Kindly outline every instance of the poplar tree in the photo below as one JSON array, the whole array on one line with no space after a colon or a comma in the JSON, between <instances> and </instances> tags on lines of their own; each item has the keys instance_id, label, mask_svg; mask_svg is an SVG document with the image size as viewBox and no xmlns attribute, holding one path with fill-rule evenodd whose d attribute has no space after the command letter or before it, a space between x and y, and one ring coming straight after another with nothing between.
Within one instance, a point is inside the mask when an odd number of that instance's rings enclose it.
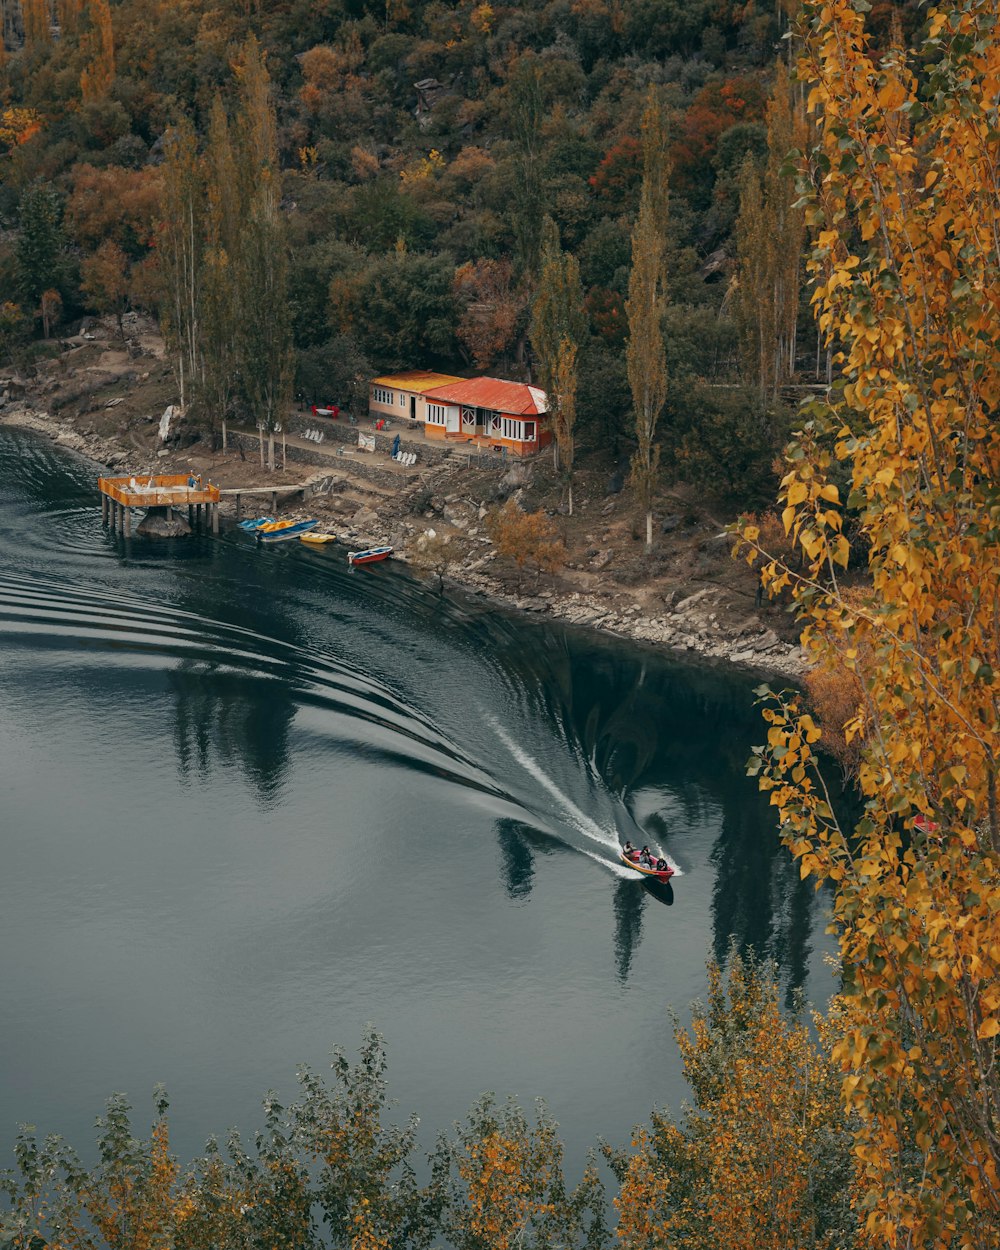
<instances>
[{"instance_id":1,"label":"poplar tree","mask_svg":"<svg viewBox=\"0 0 1000 1250\"><path fill-rule=\"evenodd\" d=\"M856 673L854 711L832 732L863 743L857 781L865 811L854 828L841 827L814 754L826 733L791 695L767 700L768 733L755 764L801 872L831 886L843 971L843 1036L836 1049L847 1107L858 1114L853 1156L866 1244L924 1250L941 1247L994 1250L1000 1241L1000 525L1000 343L995 328L1000 286L1000 172L994 116L1000 71L1000 39L993 0L932 7L921 48L874 53L857 0L807 5L806 44L798 67L819 132L805 173L815 245L810 259L820 328L843 354L843 385L811 413L790 452L781 495L784 525L802 555L801 567L767 554L758 527L744 528L771 590L791 591L804 623L803 641L814 662ZM842 584L850 553L838 483L845 474L871 584Z\"/></svg>"},{"instance_id":2,"label":"poplar tree","mask_svg":"<svg viewBox=\"0 0 1000 1250\"><path fill-rule=\"evenodd\" d=\"M545 199L541 173L541 129L544 113L540 66L533 55L525 54L519 60L510 76L508 88L511 107L511 126L517 153L510 190L515 254L520 275L532 284L538 269L541 243L541 225L545 215L544 204Z\"/></svg>"},{"instance_id":3,"label":"poplar tree","mask_svg":"<svg viewBox=\"0 0 1000 1250\"><path fill-rule=\"evenodd\" d=\"M239 182L229 123L221 100L217 95L210 116L208 147L205 158L206 202L205 223L205 244L202 262L202 291L204 328L201 339L204 360L202 394L205 410L214 432L216 421L221 422L223 449L227 442L227 416L236 386L239 365L237 349L237 286L241 220L238 196L233 193Z\"/></svg>"},{"instance_id":4,"label":"poplar tree","mask_svg":"<svg viewBox=\"0 0 1000 1250\"><path fill-rule=\"evenodd\" d=\"M67 34L75 34L79 29L83 8L83 0L57 0L56 10L61 34L64 38Z\"/></svg>"},{"instance_id":5,"label":"poplar tree","mask_svg":"<svg viewBox=\"0 0 1000 1250\"><path fill-rule=\"evenodd\" d=\"M551 396L555 396L551 409L555 426L556 442L560 458L560 464L566 479L568 511L569 515L573 515L573 469L575 453L574 429L576 417L576 396L578 381L578 343L565 336L560 341L552 382Z\"/></svg>"},{"instance_id":6,"label":"poplar tree","mask_svg":"<svg viewBox=\"0 0 1000 1250\"><path fill-rule=\"evenodd\" d=\"M49 0L22 0L21 8L25 47L29 51L41 45L48 44L51 40L51 10Z\"/></svg>"},{"instance_id":7,"label":"poplar tree","mask_svg":"<svg viewBox=\"0 0 1000 1250\"><path fill-rule=\"evenodd\" d=\"M161 323L177 376L181 409L185 411L202 379L201 320L205 187L193 125L185 117L178 126L167 131L164 144L163 223L157 240L161 289Z\"/></svg>"},{"instance_id":8,"label":"poplar tree","mask_svg":"<svg viewBox=\"0 0 1000 1250\"><path fill-rule=\"evenodd\" d=\"M274 469L274 432L290 397L293 375L291 328L288 295L288 257L284 226L280 213L280 184L275 115L270 82L261 47L252 34L245 43L237 72L240 83L240 103L235 136L239 199L242 214L236 283L235 324L240 372L247 399L258 423L268 435L268 464Z\"/></svg>"},{"instance_id":9,"label":"poplar tree","mask_svg":"<svg viewBox=\"0 0 1000 1250\"><path fill-rule=\"evenodd\" d=\"M579 268L575 257L561 249L557 227L551 217L545 217L542 229L541 267L537 291L533 304L530 337L538 363L539 379L547 394L556 439L553 450L556 467L565 473L567 485L569 510L572 515L572 476L575 446L573 433L576 413L577 360L586 325Z\"/></svg>"},{"instance_id":10,"label":"poplar tree","mask_svg":"<svg viewBox=\"0 0 1000 1250\"><path fill-rule=\"evenodd\" d=\"M663 324L666 311L666 280L665 233L668 194L665 125L660 97L651 91L643 121L644 170L638 219L632 233L632 260L626 309L628 322L627 371L632 394L638 447L632 459L631 478L646 519L646 551L652 551L653 540L652 503L660 457L660 446L654 443L656 427L666 399L667 381L666 358Z\"/></svg>"},{"instance_id":11,"label":"poplar tree","mask_svg":"<svg viewBox=\"0 0 1000 1250\"><path fill-rule=\"evenodd\" d=\"M88 102L103 99L109 94L115 77L114 40L110 8L107 0L90 0L88 12L90 28L84 41L90 60L81 73L80 83L84 102Z\"/></svg>"},{"instance_id":12,"label":"poplar tree","mask_svg":"<svg viewBox=\"0 0 1000 1250\"><path fill-rule=\"evenodd\" d=\"M794 373L800 282L800 261L804 230L803 212L797 205L793 178L783 171L792 148L803 141L803 126L794 121L787 71L778 63L773 92L767 108L768 156L763 173L748 154L739 177L740 200L735 232L737 257L736 310L742 368L747 384L757 391L764 406L772 404L779 389Z\"/></svg>"}]
</instances>

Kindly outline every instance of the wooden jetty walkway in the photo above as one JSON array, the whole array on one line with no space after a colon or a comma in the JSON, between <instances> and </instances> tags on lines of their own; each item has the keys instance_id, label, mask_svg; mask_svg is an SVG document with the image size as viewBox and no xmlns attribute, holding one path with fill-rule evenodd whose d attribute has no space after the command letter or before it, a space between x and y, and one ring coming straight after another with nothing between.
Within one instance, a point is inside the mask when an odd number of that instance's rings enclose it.
<instances>
[{"instance_id":1,"label":"wooden jetty walkway","mask_svg":"<svg viewBox=\"0 0 1000 1250\"><path fill-rule=\"evenodd\" d=\"M272 512L276 511L279 497L287 497L309 489L310 483L289 484L283 483L279 485L265 485L253 487L239 487L220 489L220 495L235 498L235 510L237 523L242 517L242 495L261 495L270 496Z\"/></svg>"},{"instance_id":2,"label":"wooden jetty walkway","mask_svg":"<svg viewBox=\"0 0 1000 1250\"><path fill-rule=\"evenodd\" d=\"M222 497L234 497L237 522L241 517L243 495L262 495L270 497L272 511L276 510L279 497L286 497L309 490L309 483L292 484L288 483L222 489L191 475L170 475L99 478L98 483L102 501L102 522L129 538L132 531L131 509L163 509L168 519L173 509L187 508L189 526L201 521L203 507L205 518L216 535L219 531L219 505Z\"/></svg>"}]
</instances>

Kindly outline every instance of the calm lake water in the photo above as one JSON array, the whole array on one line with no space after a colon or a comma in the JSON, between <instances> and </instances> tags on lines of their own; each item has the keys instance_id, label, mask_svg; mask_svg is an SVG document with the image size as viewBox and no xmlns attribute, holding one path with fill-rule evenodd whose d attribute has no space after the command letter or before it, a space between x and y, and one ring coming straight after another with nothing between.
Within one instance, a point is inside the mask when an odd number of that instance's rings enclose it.
<instances>
[{"instance_id":1,"label":"calm lake water","mask_svg":"<svg viewBox=\"0 0 1000 1250\"><path fill-rule=\"evenodd\" d=\"M101 528L95 468L30 434L0 429L0 1155L5 1161L19 1120L62 1134L87 1155L106 1095L125 1090L145 1131L155 1081L169 1087L174 1147L187 1159L211 1133L257 1128L265 1090L292 1098L297 1061L323 1068L334 1044L355 1052L367 1021L384 1033L399 1114L420 1113L428 1141L487 1090L545 1101L561 1125L572 1169L600 1135L620 1143L654 1105L677 1107L686 1094L669 1018L705 990L705 960L735 938L776 958L785 985L822 1004L832 989L823 903L778 844L770 812L742 768L761 731L748 677L685 665L642 648L499 612L465 597L438 597L398 565L348 571L343 547L290 544L261 550L238 530L172 544L114 537ZM672 888L652 893L615 861L622 838L656 841L679 868Z\"/></svg>"}]
</instances>

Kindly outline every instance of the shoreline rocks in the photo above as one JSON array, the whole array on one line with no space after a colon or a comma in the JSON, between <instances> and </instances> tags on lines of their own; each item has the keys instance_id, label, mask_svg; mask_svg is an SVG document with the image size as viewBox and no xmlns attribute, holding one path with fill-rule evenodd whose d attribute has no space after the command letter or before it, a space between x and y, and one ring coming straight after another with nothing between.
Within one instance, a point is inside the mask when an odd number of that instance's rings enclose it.
<instances>
[{"instance_id":1,"label":"shoreline rocks","mask_svg":"<svg viewBox=\"0 0 1000 1250\"><path fill-rule=\"evenodd\" d=\"M461 564L452 565L445 579L461 589L483 596L508 609L547 615L572 625L596 630L641 643L668 648L678 654L728 663L747 670L798 679L810 668L802 648L785 642L756 618L750 616L735 629L722 626L716 609L725 592L721 587L709 586L690 591L684 586L667 593L654 613L646 613L638 603L622 603L626 595L610 600L603 594L589 595L581 591L561 592L547 588L535 594L512 594L486 571L496 553L473 550ZM7 405L0 414L0 423L31 429L109 469L112 473L147 472L148 455L105 438L68 429L52 416L21 402ZM390 535L375 532L391 520L372 513L354 515L349 526L350 536L373 546L390 541ZM358 528L362 522L373 531L362 533ZM391 538L401 538L397 525ZM145 519L138 530L144 532Z\"/></svg>"}]
</instances>

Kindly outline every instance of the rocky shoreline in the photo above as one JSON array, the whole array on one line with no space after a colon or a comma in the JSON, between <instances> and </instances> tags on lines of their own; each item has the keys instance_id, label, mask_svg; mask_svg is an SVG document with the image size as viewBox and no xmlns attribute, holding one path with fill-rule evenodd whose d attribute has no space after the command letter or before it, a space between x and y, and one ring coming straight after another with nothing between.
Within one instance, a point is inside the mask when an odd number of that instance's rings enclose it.
<instances>
[{"instance_id":1,"label":"rocky shoreline","mask_svg":"<svg viewBox=\"0 0 1000 1250\"><path fill-rule=\"evenodd\" d=\"M726 663L768 675L797 680L809 668L803 649L782 640L752 613L737 619L723 609L731 606L724 586L680 587L661 597L653 610L622 590L612 595L544 588L530 595L512 594L490 567L497 557L494 549L477 548L448 567L447 580L467 591L484 596L507 608L536 613L638 642L669 649L682 656ZM116 474L149 472L148 453L91 432L79 432L48 413L24 403L7 403L0 413L0 423L31 429ZM352 517L352 524L337 523L362 545L393 542L405 562L408 543L421 535L424 527L389 516L381 517L370 510ZM465 527L469 538L477 537L475 527ZM223 515L233 512L233 505L223 505Z\"/></svg>"}]
</instances>

